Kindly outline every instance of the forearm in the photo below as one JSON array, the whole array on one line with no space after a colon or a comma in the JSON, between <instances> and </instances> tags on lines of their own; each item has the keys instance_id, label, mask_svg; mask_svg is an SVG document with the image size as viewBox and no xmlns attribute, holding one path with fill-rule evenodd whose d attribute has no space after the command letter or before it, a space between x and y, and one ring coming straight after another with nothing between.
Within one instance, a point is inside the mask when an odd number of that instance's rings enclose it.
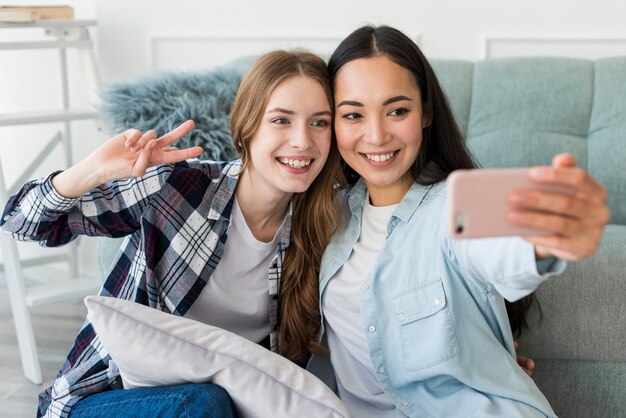
<instances>
[{"instance_id":1,"label":"forearm","mask_svg":"<svg viewBox=\"0 0 626 418\"><path fill-rule=\"evenodd\" d=\"M533 245L519 238L508 237L506 238L491 238L475 240L452 240L452 250L458 260L460 268L470 277L480 283L491 285L506 299L510 301L515 301L531 293L543 282L553 275L561 273L565 267L565 263L552 258L537 260Z\"/></svg>"},{"instance_id":2,"label":"forearm","mask_svg":"<svg viewBox=\"0 0 626 418\"><path fill-rule=\"evenodd\" d=\"M108 179L103 179L97 166L91 158L87 157L70 168L59 173L52 178L52 184L56 192L60 195L66 198L73 199L81 197L96 187L106 182Z\"/></svg>"}]
</instances>

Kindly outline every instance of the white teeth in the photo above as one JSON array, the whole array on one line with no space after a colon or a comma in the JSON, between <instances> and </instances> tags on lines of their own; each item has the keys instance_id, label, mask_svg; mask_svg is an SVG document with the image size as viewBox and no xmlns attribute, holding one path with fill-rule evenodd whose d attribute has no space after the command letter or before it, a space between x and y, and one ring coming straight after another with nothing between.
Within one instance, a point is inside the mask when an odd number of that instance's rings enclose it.
<instances>
[{"instance_id":1,"label":"white teeth","mask_svg":"<svg viewBox=\"0 0 626 418\"><path fill-rule=\"evenodd\" d=\"M365 154L367 158L375 162L384 162L392 158L395 153L396 152L390 152L392 153L382 154Z\"/></svg>"},{"instance_id":2,"label":"white teeth","mask_svg":"<svg viewBox=\"0 0 626 418\"><path fill-rule=\"evenodd\" d=\"M284 164L297 169L305 167L309 165L310 165L312 160L295 160L286 158L282 158L278 160Z\"/></svg>"}]
</instances>

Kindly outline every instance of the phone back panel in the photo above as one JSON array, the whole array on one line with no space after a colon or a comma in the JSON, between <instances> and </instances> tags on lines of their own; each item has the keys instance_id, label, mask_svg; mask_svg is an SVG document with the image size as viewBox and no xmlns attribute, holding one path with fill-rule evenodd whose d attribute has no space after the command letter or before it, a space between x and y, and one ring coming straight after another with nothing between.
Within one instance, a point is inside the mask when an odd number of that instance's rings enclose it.
<instances>
[{"instance_id":1,"label":"phone back panel","mask_svg":"<svg viewBox=\"0 0 626 418\"><path fill-rule=\"evenodd\" d=\"M537 190L572 195L574 192L572 188L560 185L539 184L532 181L529 176L529 169L524 168L518 169L492 169L458 170L450 174L447 182L448 192L446 214L449 235L456 238L472 238L506 236L529 236L548 235L546 231L533 228L515 225L508 222L507 217L510 206L507 199L509 194L516 190Z\"/></svg>"}]
</instances>

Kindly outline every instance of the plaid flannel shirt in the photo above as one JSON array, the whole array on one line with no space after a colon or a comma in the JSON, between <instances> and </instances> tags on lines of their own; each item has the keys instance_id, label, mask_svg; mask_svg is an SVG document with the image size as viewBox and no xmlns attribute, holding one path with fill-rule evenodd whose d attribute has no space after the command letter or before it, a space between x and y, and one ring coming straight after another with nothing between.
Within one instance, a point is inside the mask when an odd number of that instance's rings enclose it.
<instances>
[{"instance_id":1,"label":"plaid flannel shirt","mask_svg":"<svg viewBox=\"0 0 626 418\"><path fill-rule=\"evenodd\" d=\"M115 260L106 277L100 294L130 300L183 317L196 300L220 261L230 223L232 206L241 165L239 160L230 163L190 160L173 165L163 165L151 168L143 177L109 182L76 199L67 199L56 193L51 183L52 176L26 183L18 193L10 199L0 220L0 228L18 240L38 241L42 246L52 247L67 244L79 235L114 237L126 236ZM73 406L83 397L109 388L120 374L90 323L86 321L79 333L53 385L39 395L38 417L68 417ZM278 308L278 290L284 253L290 241L291 206L283 234L279 239L277 253L268 271L270 308L270 348L277 352L276 335Z\"/></svg>"}]
</instances>

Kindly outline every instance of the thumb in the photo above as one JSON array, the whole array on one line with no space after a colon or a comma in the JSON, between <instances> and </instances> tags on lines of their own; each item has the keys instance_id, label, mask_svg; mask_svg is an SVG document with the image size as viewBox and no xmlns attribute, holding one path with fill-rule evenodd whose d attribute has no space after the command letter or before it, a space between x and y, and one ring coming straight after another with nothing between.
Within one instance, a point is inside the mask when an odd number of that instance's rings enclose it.
<instances>
[{"instance_id":1,"label":"thumb","mask_svg":"<svg viewBox=\"0 0 626 418\"><path fill-rule=\"evenodd\" d=\"M576 158L573 154L569 153L561 153L553 157L552 162L552 166L556 168L572 167L576 167Z\"/></svg>"}]
</instances>

